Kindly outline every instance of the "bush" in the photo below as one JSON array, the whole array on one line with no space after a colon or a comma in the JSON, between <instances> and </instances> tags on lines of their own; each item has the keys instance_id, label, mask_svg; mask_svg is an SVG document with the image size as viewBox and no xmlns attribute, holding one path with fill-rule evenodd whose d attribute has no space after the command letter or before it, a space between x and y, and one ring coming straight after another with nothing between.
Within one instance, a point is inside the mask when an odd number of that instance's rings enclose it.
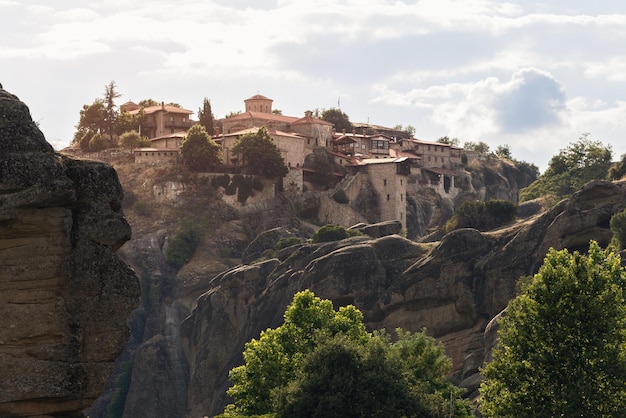
<instances>
[{"instance_id":1,"label":"bush","mask_svg":"<svg viewBox=\"0 0 626 418\"><path fill-rule=\"evenodd\" d=\"M226 188L229 184L231 180L230 181L230 177L228 174L224 174L213 178L211 182L212 187L216 188L221 187Z\"/></svg>"},{"instance_id":2,"label":"bush","mask_svg":"<svg viewBox=\"0 0 626 418\"><path fill-rule=\"evenodd\" d=\"M233 181L225 187L225 194L230 196L235 195L235 194L237 191L237 187L234 183L234 181Z\"/></svg>"},{"instance_id":3,"label":"bush","mask_svg":"<svg viewBox=\"0 0 626 418\"><path fill-rule=\"evenodd\" d=\"M466 201L456 209L454 216L445 224L444 231L447 233L460 228L473 228L481 230L485 230L499 227L513 220L517 214L518 206L511 202L504 200L492 200L487 202L477 201Z\"/></svg>"},{"instance_id":4,"label":"bush","mask_svg":"<svg viewBox=\"0 0 626 418\"><path fill-rule=\"evenodd\" d=\"M301 238L297 237L288 237L284 238L281 238L276 244L274 249L276 251L295 245L301 244L302 242Z\"/></svg>"},{"instance_id":5,"label":"bush","mask_svg":"<svg viewBox=\"0 0 626 418\"><path fill-rule=\"evenodd\" d=\"M511 202L506 200L490 200L485 203L486 210L494 225L495 226L499 226L509 222L513 220L516 215L518 210L518 206Z\"/></svg>"},{"instance_id":6,"label":"bush","mask_svg":"<svg viewBox=\"0 0 626 418\"><path fill-rule=\"evenodd\" d=\"M614 241L616 241L617 246L619 250L626 248L626 209L623 211L615 214L611 217L610 222L610 228L613 235Z\"/></svg>"},{"instance_id":7,"label":"bush","mask_svg":"<svg viewBox=\"0 0 626 418\"><path fill-rule=\"evenodd\" d=\"M338 225L326 224L321 227L313 234L311 243L329 242L336 241L348 238L354 236L361 235L360 231L354 230L349 230L343 227Z\"/></svg>"},{"instance_id":8,"label":"bush","mask_svg":"<svg viewBox=\"0 0 626 418\"><path fill-rule=\"evenodd\" d=\"M166 262L177 269L179 269L190 261L201 239L201 232L193 221L184 221L182 227L170 243L167 249L166 256Z\"/></svg>"},{"instance_id":9,"label":"bush","mask_svg":"<svg viewBox=\"0 0 626 418\"><path fill-rule=\"evenodd\" d=\"M262 191L264 187L262 182L260 178L258 177L254 177L252 181L252 188L256 191Z\"/></svg>"}]
</instances>

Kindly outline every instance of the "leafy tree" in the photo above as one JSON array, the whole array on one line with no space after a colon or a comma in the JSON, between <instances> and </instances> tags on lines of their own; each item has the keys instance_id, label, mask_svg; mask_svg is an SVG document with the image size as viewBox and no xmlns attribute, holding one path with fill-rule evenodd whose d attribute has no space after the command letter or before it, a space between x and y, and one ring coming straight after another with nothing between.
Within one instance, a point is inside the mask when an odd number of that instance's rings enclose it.
<instances>
[{"instance_id":1,"label":"leafy tree","mask_svg":"<svg viewBox=\"0 0 626 418\"><path fill-rule=\"evenodd\" d=\"M485 417L626 417L626 341L626 273L620 266L620 256L600 248L598 243L591 241L588 256L575 252L550 250L537 274L523 288L522 293L511 302L500 322L499 343L493 354L493 360L482 370L485 379L480 389L482 396L479 408Z\"/></svg>"},{"instance_id":2,"label":"leafy tree","mask_svg":"<svg viewBox=\"0 0 626 418\"><path fill-rule=\"evenodd\" d=\"M181 222L181 226L167 248L166 255L166 262L177 269L179 269L191 260L202 237L202 227L198 225L198 223L189 219L185 219Z\"/></svg>"},{"instance_id":3,"label":"leafy tree","mask_svg":"<svg viewBox=\"0 0 626 418\"><path fill-rule=\"evenodd\" d=\"M128 112L122 112L118 114L115 127L115 132L117 135L121 135L127 132L133 131L137 131L145 123L146 119L145 111L143 107L140 107L137 114L131 114Z\"/></svg>"},{"instance_id":4,"label":"leafy tree","mask_svg":"<svg viewBox=\"0 0 626 418\"><path fill-rule=\"evenodd\" d=\"M216 165L220 164L222 161L221 147L210 137L203 125L195 124L190 128L182 142L181 147L181 155L184 163L189 169L197 171L207 170Z\"/></svg>"},{"instance_id":5,"label":"leafy tree","mask_svg":"<svg viewBox=\"0 0 626 418\"><path fill-rule=\"evenodd\" d=\"M158 106L160 103L150 98L151 99L145 99L140 101L138 104L141 107L147 107Z\"/></svg>"},{"instance_id":6,"label":"leafy tree","mask_svg":"<svg viewBox=\"0 0 626 418\"><path fill-rule=\"evenodd\" d=\"M503 144L505 145L500 145L496 148L495 153L497 156L511 160L512 158L510 147L508 144Z\"/></svg>"},{"instance_id":7,"label":"leafy tree","mask_svg":"<svg viewBox=\"0 0 626 418\"><path fill-rule=\"evenodd\" d=\"M481 230L485 230L498 227L512 221L517 213L518 206L509 201L503 200L491 200L486 202L480 201L467 201L461 204L455 211L454 215L445 227L446 232L461 228L475 228Z\"/></svg>"},{"instance_id":8,"label":"leafy tree","mask_svg":"<svg viewBox=\"0 0 626 418\"><path fill-rule=\"evenodd\" d=\"M89 141L88 150L93 152L97 152L106 149L110 146L110 142L109 141L105 139L103 135L99 133L97 133L93 135Z\"/></svg>"},{"instance_id":9,"label":"leafy tree","mask_svg":"<svg viewBox=\"0 0 626 418\"><path fill-rule=\"evenodd\" d=\"M353 126L349 119L348 115L339 109L335 108L331 108L322 112L321 119L325 121L333 124L336 131L341 133L344 129L346 132L350 132L353 130Z\"/></svg>"},{"instance_id":10,"label":"leafy tree","mask_svg":"<svg viewBox=\"0 0 626 418\"><path fill-rule=\"evenodd\" d=\"M101 99L97 99L90 105L84 105L80 112L80 117L78 125L76 125L77 131L74 137L74 142L81 142L85 135L90 131L94 133L101 133L104 125L105 113L105 107L104 103Z\"/></svg>"},{"instance_id":11,"label":"leafy tree","mask_svg":"<svg viewBox=\"0 0 626 418\"><path fill-rule=\"evenodd\" d=\"M106 86L105 86L104 103L105 108L103 124L104 132L109 135L109 139L112 141L115 128L117 120L118 112L116 109L115 99L121 97L121 94L116 91L117 86L113 80Z\"/></svg>"},{"instance_id":12,"label":"leafy tree","mask_svg":"<svg viewBox=\"0 0 626 418\"><path fill-rule=\"evenodd\" d=\"M622 178L626 175L626 154L623 154L618 162L612 164L609 169L608 174L608 180L618 180Z\"/></svg>"},{"instance_id":13,"label":"leafy tree","mask_svg":"<svg viewBox=\"0 0 626 418\"><path fill-rule=\"evenodd\" d=\"M242 135L235 143L232 150L234 154L238 154L242 155L244 163L248 168L251 174L261 175L267 178L280 178L285 176L288 172L288 168L285 164L280 152L274 143L265 127L259 129L256 133L250 133Z\"/></svg>"},{"instance_id":14,"label":"leafy tree","mask_svg":"<svg viewBox=\"0 0 626 418\"><path fill-rule=\"evenodd\" d=\"M367 335L363 322L362 313L352 306L343 307L335 311L331 301L318 298L309 290L296 293L292 302L285 311L283 325L262 332L258 340L254 339L247 343L243 354L245 364L231 370L229 377L234 384L227 392L234 400L234 404L226 408L227 412L245 415L263 414L273 412L272 392L276 389L284 386L295 377L295 372L301 365L305 356L314 350L319 334L325 334L331 336L342 333L357 341L366 339Z\"/></svg>"},{"instance_id":15,"label":"leafy tree","mask_svg":"<svg viewBox=\"0 0 626 418\"><path fill-rule=\"evenodd\" d=\"M198 123L203 126L209 135L215 135L214 124L214 116L212 112L210 101L206 98L204 98L203 105L202 109L198 109Z\"/></svg>"},{"instance_id":16,"label":"leafy tree","mask_svg":"<svg viewBox=\"0 0 626 418\"><path fill-rule=\"evenodd\" d=\"M445 380L445 374L449 372L450 363L439 344L422 333L412 334L398 330L398 341L392 344L385 332L370 334L365 331L362 313L351 305L334 310L331 301L319 299L307 290L296 294L286 311L284 324L275 329L269 329L261 333L260 339L247 343L244 353L245 365L232 369L230 375L234 385L227 393L236 401L227 407L223 417L246 416L275 413L279 417L305 416L322 417L450 417L449 396L454 395L454 417L470 417L468 404L460 400L459 390Z\"/></svg>"},{"instance_id":17,"label":"leafy tree","mask_svg":"<svg viewBox=\"0 0 626 418\"><path fill-rule=\"evenodd\" d=\"M120 136L118 142L121 147L126 148L130 150L141 147L145 147L149 146L150 142L147 138L142 136L136 131L132 130L124 133Z\"/></svg>"},{"instance_id":18,"label":"leafy tree","mask_svg":"<svg viewBox=\"0 0 626 418\"><path fill-rule=\"evenodd\" d=\"M484 142L481 141L477 142L470 141L466 141L463 147L464 149L474 151L480 154L486 154L490 152L490 148L489 145Z\"/></svg>"},{"instance_id":19,"label":"leafy tree","mask_svg":"<svg viewBox=\"0 0 626 418\"><path fill-rule=\"evenodd\" d=\"M436 142L444 144L448 144L452 146L458 146L459 144L459 139L457 138L449 138L448 136L444 136L437 139Z\"/></svg>"},{"instance_id":20,"label":"leafy tree","mask_svg":"<svg viewBox=\"0 0 626 418\"><path fill-rule=\"evenodd\" d=\"M613 236L613 240L618 250L626 249L626 209L613 215L610 220L610 228L612 232Z\"/></svg>"},{"instance_id":21,"label":"leafy tree","mask_svg":"<svg viewBox=\"0 0 626 418\"><path fill-rule=\"evenodd\" d=\"M588 139L588 134L583 134L577 142L571 144L550 160L548 168L535 182L520 192L520 201L528 200L551 194L559 198L567 197L587 182L596 179L606 179L612 158L612 153L610 145L604 146L601 142Z\"/></svg>"}]
</instances>

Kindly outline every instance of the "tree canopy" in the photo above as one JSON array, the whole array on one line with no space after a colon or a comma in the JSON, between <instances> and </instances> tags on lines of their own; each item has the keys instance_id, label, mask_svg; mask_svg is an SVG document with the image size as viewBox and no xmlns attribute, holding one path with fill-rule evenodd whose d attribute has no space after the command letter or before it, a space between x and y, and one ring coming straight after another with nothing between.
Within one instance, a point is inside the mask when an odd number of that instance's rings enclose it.
<instances>
[{"instance_id":1,"label":"tree canopy","mask_svg":"<svg viewBox=\"0 0 626 418\"><path fill-rule=\"evenodd\" d=\"M190 128L182 142L180 151L183 162L189 169L196 171L206 171L222 162L222 155L220 146L214 141L203 126L199 124L195 124Z\"/></svg>"},{"instance_id":2,"label":"tree canopy","mask_svg":"<svg viewBox=\"0 0 626 418\"><path fill-rule=\"evenodd\" d=\"M449 399L452 393L454 417L470 417L468 404L460 399L459 390L443 378L450 368L450 360L444 355L442 346L423 333L412 334L398 330L398 341L393 344L384 332L371 334L365 330L362 313L352 305L342 307L335 311L331 301L318 298L309 290L296 294L284 314L284 323L279 327L261 332L260 339L247 342L243 355L245 364L231 370L230 375L233 386L227 391L235 402L227 407L223 417L264 415L282 417L380 417L448 417L450 413Z\"/></svg>"},{"instance_id":3,"label":"tree canopy","mask_svg":"<svg viewBox=\"0 0 626 418\"><path fill-rule=\"evenodd\" d=\"M234 145L232 150L234 154L240 154L243 158L244 165L247 167L251 174L261 175L267 178L280 178L285 176L288 172L288 168L285 164L280 152L268 133L267 129L264 127L259 129L256 133L248 133L241 136Z\"/></svg>"},{"instance_id":4,"label":"tree canopy","mask_svg":"<svg viewBox=\"0 0 626 418\"><path fill-rule=\"evenodd\" d=\"M203 101L203 107L198 110L198 123L203 126L209 135L215 135L214 124L214 117L211 106L210 101L205 97Z\"/></svg>"},{"instance_id":5,"label":"tree canopy","mask_svg":"<svg viewBox=\"0 0 626 418\"><path fill-rule=\"evenodd\" d=\"M532 417L626 417L626 341L626 273L620 266L620 257L609 251L601 249L597 243L592 241L587 255L551 249L538 273L523 286L522 293L510 303L499 323L499 344L493 352L493 360L482 370L485 380L479 389L482 397L479 407L485 417L517 418Z\"/></svg>"},{"instance_id":6,"label":"tree canopy","mask_svg":"<svg viewBox=\"0 0 626 418\"><path fill-rule=\"evenodd\" d=\"M551 194L559 198L568 197L588 181L607 178L608 171L612 163L612 151L610 145L605 146L599 141L590 140L587 134L583 134L577 142L572 143L566 148L561 150L558 155L553 156L546 171L529 186L520 192L520 201L528 200Z\"/></svg>"},{"instance_id":7,"label":"tree canopy","mask_svg":"<svg viewBox=\"0 0 626 418\"><path fill-rule=\"evenodd\" d=\"M121 147L131 150L135 148L148 146L150 142L147 138L142 136L135 130L131 130L124 133L120 136L118 142Z\"/></svg>"},{"instance_id":8,"label":"tree canopy","mask_svg":"<svg viewBox=\"0 0 626 418\"><path fill-rule=\"evenodd\" d=\"M350 132L353 130L353 126L349 119L349 117L347 114L336 108L333 108L322 111L321 119L325 121L333 124L336 131L341 133L344 129L346 132Z\"/></svg>"}]
</instances>

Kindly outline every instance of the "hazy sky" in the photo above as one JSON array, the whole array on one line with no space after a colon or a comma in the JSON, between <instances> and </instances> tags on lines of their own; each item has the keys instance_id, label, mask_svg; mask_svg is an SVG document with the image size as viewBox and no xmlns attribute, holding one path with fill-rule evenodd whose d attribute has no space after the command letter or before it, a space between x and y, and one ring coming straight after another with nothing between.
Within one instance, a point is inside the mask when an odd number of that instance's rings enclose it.
<instances>
[{"instance_id":1,"label":"hazy sky","mask_svg":"<svg viewBox=\"0 0 626 418\"><path fill-rule=\"evenodd\" d=\"M243 110L243 100L258 93L274 99L273 107L290 116L301 116L307 109L339 107L355 122L367 122L392 127L398 124L414 126L419 139L434 140L445 135L464 141L484 141L493 148L508 143L514 157L535 163L543 170L552 156L588 131L590 137L612 145L616 160L626 151L626 2L614 0L547 0L543 1L437 0L403 1L343 0L132 0L58 0L54 1L0 0L0 84L27 104L49 142L59 149L70 144L83 105L103 96L106 84L114 80L121 95L116 104L150 98L159 101L174 102L197 113L205 97L211 101L213 112L218 119L231 111Z\"/></svg>"}]
</instances>

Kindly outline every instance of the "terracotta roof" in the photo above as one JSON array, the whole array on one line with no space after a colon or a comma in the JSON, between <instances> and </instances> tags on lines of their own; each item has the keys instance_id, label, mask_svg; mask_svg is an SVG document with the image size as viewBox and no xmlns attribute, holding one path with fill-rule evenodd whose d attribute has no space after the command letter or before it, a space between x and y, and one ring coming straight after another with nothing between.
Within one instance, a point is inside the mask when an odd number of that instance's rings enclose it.
<instances>
[{"instance_id":1,"label":"terracotta roof","mask_svg":"<svg viewBox=\"0 0 626 418\"><path fill-rule=\"evenodd\" d=\"M457 174L455 171L437 167L422 167L422 170L424 170L432 172L436 174L452 175L456 175Z\"/></svg>"},{"instance_id":2,"label":"terracotta roof","mask_svg":"<svg viewBox=\"0 0 626 418\"><path fill-rule=\"evenodd\" d=\"M258 94L255 95L249 98L244 100L244 101L251 100L268 100L273 101L273 100L266 97L262 95Z\"/></svg>"},{"instance_id":3,"label":"terracotta roof","mask_svg":"<svg viewBox=\"0 0 626 418\"><path fill-rule=\"evenodd\" d=\"M258 127L250 128L222 135L219 135L220 138L223 137L241 136L242 135L252 133L256 133L262 128ZM304 138L304 136L297 134L293 133L289 133L270 128L266 128L269 134L272 135L282 136L296 138Z\"/></svg>"},{"instance_id":4,"label":"terracotta roof","mask_svg":"<svg viewBox=\"0 0 626 418\"><path fill-rule=\"evenodd\" d=\"M149 114L164 110L167 112L172 113L193 114L194 112L190 110L179 108L175 106L167 105L158 105L154 106L151 106L143 108L145 114ZM141 109L142 108L134 110L127 112L130 114L138 114Z\"/></svg>"},{"instance_id":5,"label":"terracotta roof","mask_svg":"<svg viewBox=\"0 0 626 418\"><path fill-rule=\"evenodd\" d=\"M307 124L317 124L333 126L333 124L324 120L312 117L313 116L305 116L291 123L292 125Z\"/></svg>"},{"instance_id":6,"label":"terracotta roof","mask_svg":"<svg viewBox=\"0 0 626 418\"><path fill-rule=\"evenodd\" d=\"M177 152L180 150L177 148L157 148L146 147L142 148L137 148L133 149L133 152L159 152L168 151Z\"/></svg>"},{"instance_id":7,"label":"terracotta roof","mask_svg":"<svg viewBox=\"0 0 626 418\"><path fill-rule=\"evenodd\" d=\"M287 123L291 123L297 120L299 118L289 116L285 116L271 113L267 113L251 111L242 113L220 120L223 121L233 121L249 119L256 119L260 120L282 122Z\"/></svg>"},{"instance_id":8,"label":"terracotta roof","mask_svg":"<svg viewBox=\"0 0 626 418\"><path fill-rule=\"evenodd\" d=\"M183 131L173 133L164 135L157 137L151 138L148 140L152 141L170 138L183 138L187 136L187 132Z\"/></svg>"},{"instance_id":9,"label":"terracotta roof","mask_svg":"<svg viewBox=\"0 0 626 418\"><path fill-rule=\"evenodd\" d=\"M398 158L405 158L417 160L421 160L423 158L411 152L409 152L398 150L391 148L390 148L389 152L390 156L394 156Z\"/></svg>"}]
</instances>

